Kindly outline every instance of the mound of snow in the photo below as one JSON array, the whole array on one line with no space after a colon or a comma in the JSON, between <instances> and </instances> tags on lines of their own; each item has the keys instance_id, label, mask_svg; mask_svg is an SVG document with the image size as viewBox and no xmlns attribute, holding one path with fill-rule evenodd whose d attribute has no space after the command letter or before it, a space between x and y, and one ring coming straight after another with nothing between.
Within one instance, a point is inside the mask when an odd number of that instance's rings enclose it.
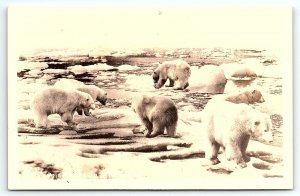
<instances>
[{"instance_id":1,"label":"mound of snow","mask_svg":"<svg viewBox=\"0 0 300 196\"><path fill-rule=\"evenodd\" d=\"M247 67L242 67L234 71L231 75L231 77L242 78L251 77L249 78L256 77L257 77L257 74L251 69Z\"/></svg>"},{"instance_id":2,"label":"mound of snow","mask_svg":"<svg viewBox=\"0 0 300 196\"><path fill-rule=\"evenodd\" d=\"M46 69L42 71L43 73L48 74L64 74L68 73L68 71L64 69Z\"/></svg>"},{"instance_id":3,"label":"mound of snow","mask_svg":"<svg viewBox=\"0 0 300 196\"><path fill-rule=\"evenodd\" d=\"M224 75L224 73L222 69L220 67L212 65L206 65L198 69L198 68L193 66L191 67L192 71L191 72L190 83L193 84L199 84L210 85L223 84L227 81Z\"/></svg>"},{"instance_id":4,"label":"mound of snow","mask_svg":"<svg viewBox=\"0 0 300 196\"><path fill-rule=\"evenodd\" d=\"M32 70L28 72L27 71L27 75L31 76L32 77L38 77L41 73L40 69L34 69Z\"/></svg>"},{"instance_id":5,"label":"mound of snow","mask_svg":"<svg viewBox=\"0 0 300 196\"><path fill-rule=\"evenodd\" d=\"M34 62L22 61L18 61L17 64L18 65L17 68L17 72L19 72L26 69L31 69L29 70L38 69L44 69L48 67L48 64L43 62Z\"/></svg>"},{"instance_id":6,"label":"mound of snow","mask_svg":"<svg viewBox=\"0 0 300 196\"><path fill-rule=\"evenodd\" d=\"M65 78L59 80L53 85L56 87L73 89L71 88L77 88L81 86L82 86L86 85L82 82L72 79L63 79Z\"/></svg>"},{"instance_id":7,"label":"mound of snow","mask_svg":"<svg viewBox=\"0 0 300 196\"><path fill-rule=\"evenodd\" d=\"M226 64L223 64L219 66L224 70L224 73L227 79L238 78L249 78L256 77L257 75L255 69L254 71L254 67L252 67L249 65L238 63L230 63Z\"/></svg>"},{"instance_id":8,"label":"mound of snow","mask_svg":"<svg viewBox=\"0 0 300 196\"><path fill-rule=\"evenodd\" d=\"M200 68L199 68L192 66L191 67L191 75L189 80L190 86L190 90L199 92L208 93L222 93L224 90L225 85L227 81L223 71L220 67L212 65L206 65Z\"/></svg>"},{"instance_id":9,"label":"mound of snow","mask_svg":"<svg viewBox=\"0 0 300 196\"><path fill-rule=\"evenodd\" d=\"M98 64L86 66L85 67L87 71L88 72L92 72L105 71L113 69L115 69L115 67L107 65L108 64L102 63L98 63Z\"/></svg>"},{"instance_id":10,"label":"mound of snow","mask_svg":"<svg viewBox=\"0 0 300 196\"><path fill-rule=\"evenodd\" d=\"M141 69L137 66L134 66L126 64L120 66L117 68L121 71L129 71Z\"/></svg>"},{"instance_id":11,"label":"mound of snow","mask_svg":"<svg viewBox=\"0 0 300 196\"><path fill-rule=\"evenodd\" d=\"M87 72L87 70L84 66L80 65L74 65L76 66L71 66L67 68L68 70L76 75L78 75L83 74Z\"/></svg>"},{"instance_id":12,"label":"mound of snow","mask_svg":"<svg viewBox=\"0 0 300 196\"><path fill-rule=\"evenodd\" d=\"M128 75L126 78L125 86L130 89L136 89L138 90L142 89L146 91L146 90L150 90L150 91L154 89L153 84L152 76L150 75Z\"/></svg>"}]
</instances>

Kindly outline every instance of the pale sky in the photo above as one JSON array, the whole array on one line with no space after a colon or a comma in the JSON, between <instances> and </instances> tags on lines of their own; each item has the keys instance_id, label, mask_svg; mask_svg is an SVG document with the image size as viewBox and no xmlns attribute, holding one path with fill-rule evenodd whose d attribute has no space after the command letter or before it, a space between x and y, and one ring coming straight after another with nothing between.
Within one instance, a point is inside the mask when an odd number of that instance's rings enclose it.
<instances>
[{"instance_id":1,"label":"pale sky","mask_svg":"<svg viewBox=\"0 0 300 196\"><path fill-rule=\"evenodd\" d=\"M39 48L93 48L97 47L112 48L135 48L158 47L164 48L183 47L194 47L198 48L209 47L268 48L281 48L291 36L291 8L287 7L202 7L131 7L50 7L46 8L36 7L9 7L8 28L9 46L19 53L26 51L30 51Z\"/></svg>"}]
</instances>

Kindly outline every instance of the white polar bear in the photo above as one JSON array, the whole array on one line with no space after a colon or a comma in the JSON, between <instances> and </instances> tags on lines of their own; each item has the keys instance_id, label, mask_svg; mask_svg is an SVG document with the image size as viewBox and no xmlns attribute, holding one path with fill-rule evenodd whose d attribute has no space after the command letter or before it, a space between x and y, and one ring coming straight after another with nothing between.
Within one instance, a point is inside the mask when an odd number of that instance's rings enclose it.
<instances>
[{"instance_id":1,"label":"white polar bear","mask_svg":"<svg viewBox=\"0 0 300 196\"><path fill-rule=\"evenodd\" d=\"M246 150L251 135L252 136L269 142L273 140L271 129L272 125L269 116L256 110L245 104L235 104L221 99L208 103L203 112L204 112L202 118L203 128L207 134L208 144L206 151L206 157L212 164L216 164L220 162L218 158L217 159L219 148L222 147L225 149L225 155L228 160L235 160L240 167L247 167L246 163L251 159L246 154Z\"/></svg>"},{"instance_id":2,"label":"white polar bear","mask_svg":"<svg viewBox=\"0 0 300 196\"><path fill-rule=\"evenodd\" d=\"M75 90L65 90L60 88L50 87L39 92L35 94L31 103L31 108L34 114L34 119L36 127L40 127L47 128L48 124L48 116L51 114L60 114L62 121L66 122L70 126L77 124L73 121L73 115L75 111L78 107L86 108L90 108L94 109L95 107L93 99L89 94Z\"/></svg>"},{"instance_id":3,"label":"white polar bear","mask_svg":"<svg viewBox=\"0 0 300 196\"><path fill-rule=\"evenodd\" d=\"M55 87L63 88L74 89L90 94L94 101L94 102L98 101L103 105L105 105L107 100L107 92L95 85L86 85L83 83L76 80L62 79L61 79L54 84ZM89 117L90 113L88 108L83 109L82 107L78 107L77 109L77 113L80 115L82 115L82 111L84 111L84 114Z\"/></svg>"},{"instance_id":4,"label":"white polar bear","mask_svg":"<svg viewBox=\"0 0 300 196\"><path fill-rule=\"evenodd\" d=\"M94 101L98 101L103 105L105 105L107 100L107 92L106 92L98 87L94 85L86 85L82 87L78 87L77 90L90 94ZM90 115L89 108L85 108L79 107L77 109L77 113L80 115L82 115L82 110L83 110L85 115L89 116Z\"/></svg>"},{"instance_id":5,"label":"white polar bear","mask_svg":"<svg viewBox=\"0 0 300 196\"><path fill-rule=\"evenodd\" d=\"M191 70L189 64L183 60L178 59L180 60L166 61L164 62L157 67L154 72L152 76L154 81L154 87L158 89L162 87L166 82L169 78L169 83L168 87L172 87L177 90L182 90L188 87L189 85L188 80L191 74Z\"/></svg>"},{"instance_id":6,"label":"white polar bear","mask_svg":"<svg viewBox=\"0 0 300 196\"><path fill-rule=\"evenodd\" d=\"M178 112L176 107L174 103L171 99L161 96L155 96L141 95L133 98L132 104L132 108L139 116L143 123L147 129L147 133L146 137L155 137L160 134L163 134L166 127L168 136L173 137L175 136L177 123L178 119Z\"/></svg>"}]
</instances>

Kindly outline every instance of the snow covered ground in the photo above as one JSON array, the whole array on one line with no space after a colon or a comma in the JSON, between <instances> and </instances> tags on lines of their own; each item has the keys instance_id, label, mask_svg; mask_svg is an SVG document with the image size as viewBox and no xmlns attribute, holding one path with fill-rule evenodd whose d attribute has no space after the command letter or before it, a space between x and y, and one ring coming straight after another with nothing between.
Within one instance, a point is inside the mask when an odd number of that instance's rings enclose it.
<instances>
[{"instance_id":1,"label":"snow covered ground","mask_svg":"<svg viewBox=\"0 0 300 196\"><path fill-rule=\"evenodd\" d=\"M20 188L94 188L98 189L109 188L119 189L126 188L142 189L153 188L215 188L277 188L286 177L286 163L287 159L283 141L286 133L292 130L283 130L284 116L282 89L281 66L275 63L265 64L269 62L262 57L234 59L233 66L220 64L199 66L200 62L196 62L195 56L191 59L185 59L192 65L192 73L188 90L176 91L166 87L158 90L154 89L151 74L155 67L153 63L145 63L139 60L114 66L103 63L98 63L90 65L73 65L66 68L56 69L49 68L45 62L18 61L17 100L17 108L18 130L10 129L10 141L14 148L9 150L10 158L9 170L13 171L9 177L15 179L15 185ZM251 159L246 168L235 168L233 163L226 160L223 152L219 154L220 164L214 165L206 165L204 136L201 121L202 111L206 104L215 94L228 93L240 90L246 87L255 87L262 91L265 102L253 105L254 108L269 114L272 120L274 141L270 143L266 143L255 140L250 140L247 152ZM50 123L53 128L46 130L39 130L34 128L31 111L29 106L31 98L35 92L55 83L60 78L69 78L82 81L87 84L96 84L108 92L108 99L106 107L97 103L92 116L80 116L75 114L74 121L79 123L76 130L70 130L60 119L58 115L49 116ZM147 138L143 135L140 120L130 108L131 97L140 93L147 93L168 96L175 102L179 110L179 119L176 138L170 138L164 135L153 138ZM228 77L234 68L240 65L251 67L258 77L251 79L232 78ZM218 52L206 51L214 62ZM171 54L160 54L159 61L162 56ZM223 62L220 58L217 62Z\"/></svg>"}]
</instances>

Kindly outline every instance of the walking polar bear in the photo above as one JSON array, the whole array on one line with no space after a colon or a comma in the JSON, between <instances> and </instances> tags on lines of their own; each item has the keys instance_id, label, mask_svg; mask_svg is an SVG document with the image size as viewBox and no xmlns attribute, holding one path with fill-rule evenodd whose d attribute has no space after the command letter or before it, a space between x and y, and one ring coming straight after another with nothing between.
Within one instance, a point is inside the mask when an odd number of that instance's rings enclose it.
<instances>
[{"instance_id":1,"label":"walking polar bear","mask_svg":"<svg viewBox=\"0 0 300 196\"><path fill-rule=\"evenodd\" d=\"M132 108L138 115L145 126L147 130L146 137L155 137L160 134L163 134L166 127L168 136L173 137L175 136L177 123L178 119L178 114L177 109L174 103L171 99L161 96L153 96L141 95L134 98L132 102Z\"/></svg>"},{"instance_id":2,"label":"walking polar bear","mask_svg":"<svg viewBox=\"0 0 300 196\"><path fill-rule=\"evenodd\" d=\"M51 114L60 114L62 121L66 122L70 126L77 125L73 120L73 116L76 109L80 107L81 108L88 109L90 108L95 109L93 98L89 94L75 90L65 90L60 88L50 87L39 92L35 95L31 103L31 108L34 114L34 121L37 128L47 128L49 123L48 122L48 116Z\"/></svg>"},{"instance_id":3,"label":"walking polar bear","mask_svg":"<svg viewBox=\"0 0 300 196\"><path fill-rule=\"evenodd\" d=\"M157 89L161 88L166 82L169 78L169 83L168 87L172 87L176 90L182 90L188 87L189 85L188 80L191 74L191 72L190 65L186 62L182 60L174 60L172 61L166 61L159 65L152 75L154 83L154 87Z\"/></svg>"},{"instance_id":4,"label":"walking polar bear","mask_svg":"<svg viewBox=\"0 0 300 196\"><path fill-rule=\"evenodd\" d=\"M103 105L105 105L107 100L107 92L106 92L98 87L94 85L84 85L86 86L79 87L76 89L82 92L84 92L90 94L93 99L94 102L98 101ZM88 116L90 115L89 108L84 108L79 106L76 110L79 115L82 115L82 110L86 116Z\"/></svg>"},{"instance_id":5,"label":"walking polar bear","mask_svg":"<svg viewBox=\"0 0 300 196\"><path fill-rule=\"evenodd\" d=\"M107 100L107 92L95 85L86 85L80 81L68 79L61 79L54 84L55 87L62 88L74 89L90 94L94 101L94 102L98 101L103 105L105 105ZM78 107L76 110L79 115L82 115L84 111L84 113L87 117L88 116L90 115L89 108L86 108Z\"/></svg>"},{"instance_id":6,"label":"walking polar bear","mask_svg":"<svg viewBox=\"0 0 300 196\"><path fill-rule=\"evenodd\" d=\"M225 155L228 160L235 160L238 165L243 168L247 166L246 163L251 159L246 155L246 151L250 137L251 136L270 142L273 138L271 130L272 124L269 116L256 110L245 104L236 104L223 100L216 100L208 103L204 110L203 121L203 127L206 132L208 144L206 151L206 157L212 164L216 164L220 162L218 158L217 159L219 148L222 147L225 149Z\"/></svg>"}]
</instances>

